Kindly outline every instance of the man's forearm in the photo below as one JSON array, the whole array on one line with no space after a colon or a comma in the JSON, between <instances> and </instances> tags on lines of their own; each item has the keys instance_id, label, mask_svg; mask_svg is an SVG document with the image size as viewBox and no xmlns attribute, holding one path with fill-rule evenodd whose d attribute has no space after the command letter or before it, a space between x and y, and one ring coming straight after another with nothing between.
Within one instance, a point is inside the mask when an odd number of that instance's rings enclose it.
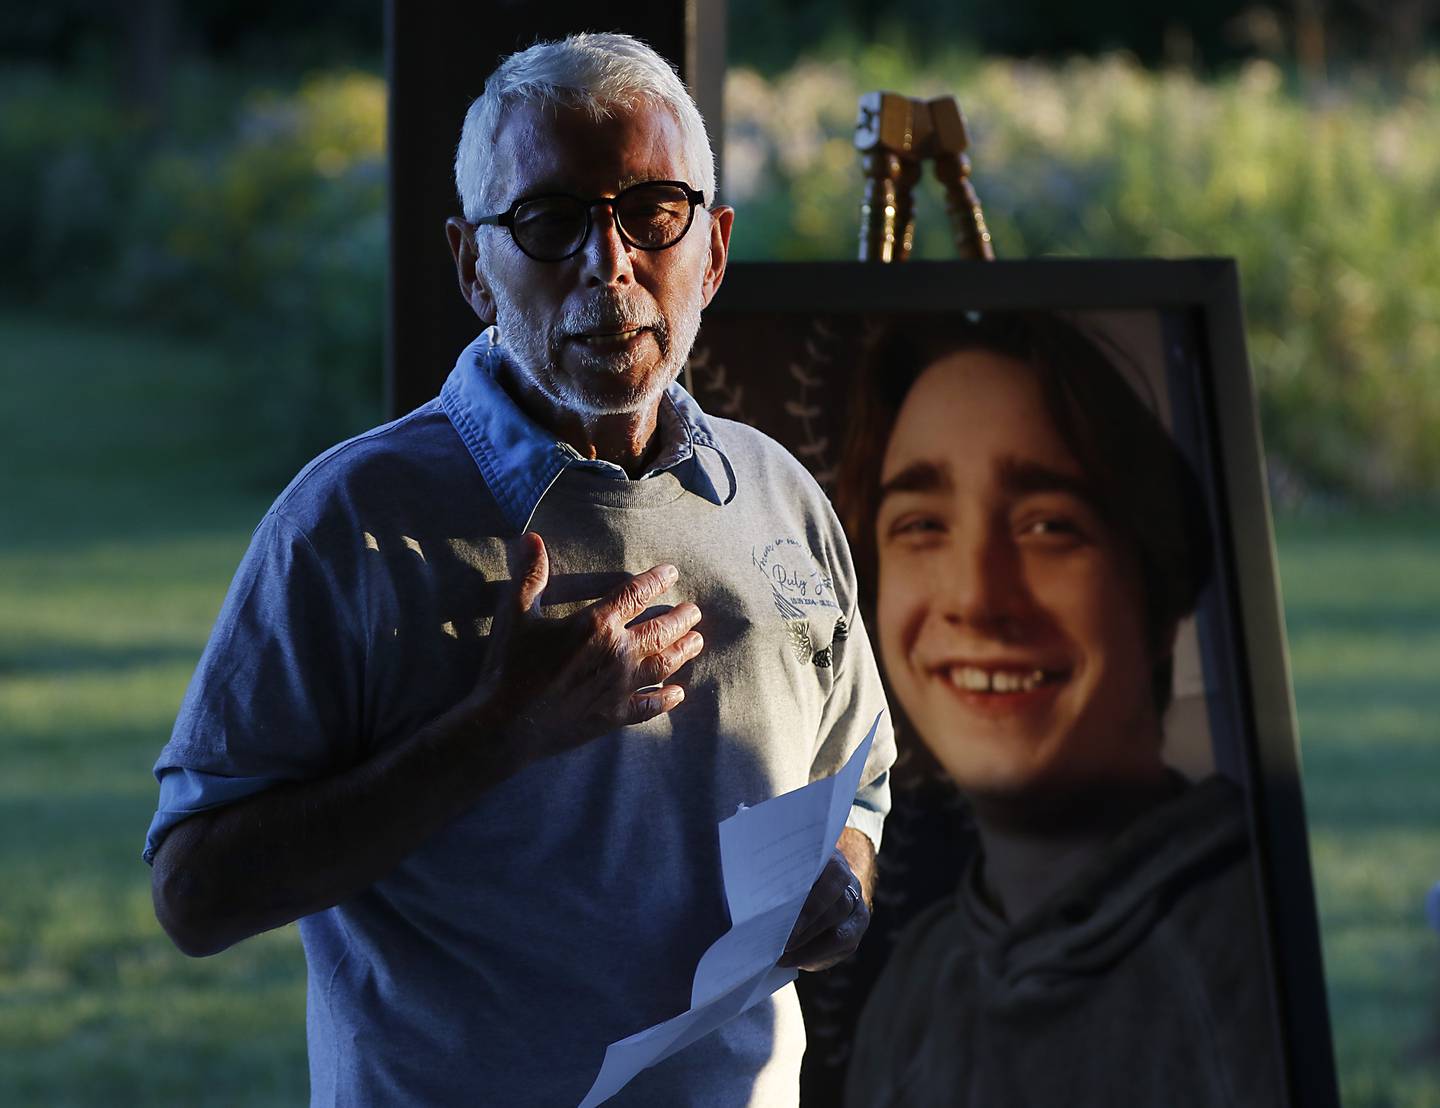
<instances>
[{"instance_id":1,"label":"man's forearm","mask_svg":"<svg viewBox=\"0 0 1440 1108\"><path fill-rule=\"evenodd\" d=\"M844 856L849 867L861 884L861 889L867 905L872 905L876 874L875 860L876 856L874 845L867 835L855 828L846 826L842 831L836 846Z\"/></svg>"},{"instance_id":2,"label":"man's forearm","mask_svg":"<svg viewBox=\"0 0 1440 1108\"><path fill-rule=\"evenodd\" d=\"M456 710L437 719L410 739L341 774L320 780L277 786L232 805L190 817L171 830L155 855L152 887L157 918L182 952L196 956L213 954L242 939L328 908L380 879L429 836L473 805L484 791L516 773L525 764L503 737L501 721L486 713Z\"/></svg>"}]
</instances>

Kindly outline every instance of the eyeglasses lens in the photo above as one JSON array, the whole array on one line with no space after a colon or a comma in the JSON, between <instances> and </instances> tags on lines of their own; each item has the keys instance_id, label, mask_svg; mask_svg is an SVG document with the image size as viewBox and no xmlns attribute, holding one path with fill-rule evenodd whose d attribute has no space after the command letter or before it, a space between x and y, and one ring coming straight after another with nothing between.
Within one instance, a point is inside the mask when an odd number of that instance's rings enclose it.
<instances>
[{"instance_id":1,"label":"eyeglasses lens","mask_svg":"<svg viewBox=\"0 0 1440 1108\"><path fill-rule=\"evenodd\" d=\"M643 184L621 191L611 203L617 220L625 236L637 246L646 249L660 249L675 244L688 228L693 208L685 192L673 186ZM537 258L560 259L577 251L586 232L588 208L582 201L568 197L543 197L520 205L515 211L512 229L518 243L529 253Z\"/></svg>"},{"instance_id":2,"label":"eyeglasses lens","mask_svg":"<svg viewBox=\"0 0 1440 1108\"><path fill-rule=\"evenodd\" d=\"M519 205L514 212L512 230L517 242L529 253L539 258L561 258L576 250L586 227L586 209L579 200L563 197L546 197Z\"/></svg>"},{"instance_id":3,"label":"eyeglasses lens","mask_svg":"<svg viewBox=\"0 0 1440 1108\"><path fill-rule=\"evenodd\" d=\"M691 206L685 192L672 186L638 186L623 192L616 198L615 207L617 217L626 234L640 247L655 248L667 246L678 240L687 227L691 214Z\"/></svg>"}]
</instances>

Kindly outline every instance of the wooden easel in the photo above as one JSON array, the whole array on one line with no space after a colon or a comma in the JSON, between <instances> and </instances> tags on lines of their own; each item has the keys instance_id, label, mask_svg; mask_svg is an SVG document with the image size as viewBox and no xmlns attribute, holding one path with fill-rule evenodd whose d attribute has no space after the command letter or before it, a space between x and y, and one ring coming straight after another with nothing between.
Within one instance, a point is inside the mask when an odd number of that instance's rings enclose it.
<instances>
[{"instance_id":1,"label":"wooden easel","mask_svg":"<svg viewBox=\"0 0 1440 1108\"><path fill-rule=\"evenodd\" d=\"M914 224L913 190L927 158L933 160L935 175L945 189L945 203L957 252L964 259L994 260L994 251L977 194L969 179L970 162L965 152L969 144L963 115L953 95L924 101L881 90L861 96L854 143L861 154L866 186L862 204L859 255L861 261L894 262L907 260L913 246Z\"/></svg>"}]
</instances>

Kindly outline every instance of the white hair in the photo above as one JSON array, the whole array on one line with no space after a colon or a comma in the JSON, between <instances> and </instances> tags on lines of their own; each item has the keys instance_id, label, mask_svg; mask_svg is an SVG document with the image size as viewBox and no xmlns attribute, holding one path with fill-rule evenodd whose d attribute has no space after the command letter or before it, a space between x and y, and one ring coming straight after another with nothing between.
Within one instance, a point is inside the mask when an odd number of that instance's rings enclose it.
<instances>
[{"instance_id":1,"label":"white hair","mask_svg":"<svg viewBox=\"0 0 1440 1108\"><path fill-rule=\"evenodd\" d=\"M704 193L706 205L714 202L715 184L714 157L704 123L696 105L672 66L649 46L634 37L616 33L579 33L558 41L538 43L507 57L487 80L482 94L473 101L467 112L455 158L455 182L465 219L474 220L499 202L493 195L495 140L505 111L521 103L584 109L597 121L611 117L615 111L632 111L645 102L671 110L680 125L686 160L697 179L689 183Z\"/></svg>"}]
</instances>

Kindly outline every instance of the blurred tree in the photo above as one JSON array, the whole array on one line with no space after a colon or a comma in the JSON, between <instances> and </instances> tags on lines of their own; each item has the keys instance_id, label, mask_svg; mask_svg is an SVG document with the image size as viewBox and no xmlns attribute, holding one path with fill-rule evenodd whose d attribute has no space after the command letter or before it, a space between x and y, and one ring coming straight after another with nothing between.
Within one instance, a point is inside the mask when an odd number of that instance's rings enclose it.
<instances>
[{"instance_id":1,"label":"blurred tree","mask_svg":"<svg viewBox=\"0 0 1440 1108\"><path fill-rule=\"evenodd\" d=\"M1373 22L1376 56L1392 74L1404 72L1418 59L1427 41L1427 33L1432 33L1440 19L1440 3L1435 0L1353 0L1356 7Z\"/></svg>"},{"instance_id":2,"label":"blurred tree","mask_svg":"<svg viewBox=\"0 0 1440 1108\"><path fill-rule=\"evenodd\" d=\"M134 16L127 24L130 59L128 78L122 85L122 94L129 103L140 112L147 123L155 130L163 129L169 118L169 97L176 25L176 14L173 0L140 0L135 6Z\"/></svg>"},{"instance_id":3,"label":"blurred tree","mask_svg":"<svg viewBox=\"0 0 1440 1108\"><path fill-rule=\"evenodd\" d=\"M732 34L730 60L771 75L784 69L813 47L817 38L850 36L864 43L885 34L899 34L920 56L966 44L986 53L1051 56L1125 49L1152 65L1165 61L1167 39L1173 42L1175 28L1183 28L1203 61L1225 60L1245 54L1226 31L1228 23L1254 5L1250 0L1174 0L1162 6L1147 0L1101 0L1081 5L1064 0L956 0L943 4L932 0L730 0Z\"/></svg>"},{"instance_id":4,"label":"blurred tree","mask_svg":"<svg viewBox=\"0 0 1440 1108\"><path fill-rule=\"evenodd\" d=\"M773 77L826 41L871 42L883 37L901 40L908 53L923 60L966 45L978 53L1051 58L1125 49L1147 65L1175 64L1212 69L1253 57L1289 53L1308 76L1324 79L1328 56L1343 49L1346 60L1381 60L1397 73L1437 37L1437 0L1171 0L1164 5L1148 0L1093 0L1085 5L1059 0L730 0L730 61Z\"/></svg>"},{"instance_id":5,"label":"blurred tree","mask_svg":"<svg viewBox=\"0 0 1440 1108\"><path fill-rule=\"evenodd\" d=\"M245 64L263 71L302 71L313 68L353 65L366 59L378 64L383 48L382 4L377 0L309 0L304 4L247 0L191 0L180 6L171 1L118 4L111 0L49 0L44 4L0 4L0 60L23 60L65 67L84 63L120 70L134 54L136 36L163 35L172 54Z\"/></svg>"},{"instance_id":6,"label":"blurred tree","mask_svg":"<svg viewBox=\"0 0 1440 1108\"><path fill-rule=\"evenodd\" d=\"M1293 0L1294 14L1294 37L1296 61L1304 79L1312 85L1323 83L1326 73L1325 0Z\"/></svg>"}]
</instances>

